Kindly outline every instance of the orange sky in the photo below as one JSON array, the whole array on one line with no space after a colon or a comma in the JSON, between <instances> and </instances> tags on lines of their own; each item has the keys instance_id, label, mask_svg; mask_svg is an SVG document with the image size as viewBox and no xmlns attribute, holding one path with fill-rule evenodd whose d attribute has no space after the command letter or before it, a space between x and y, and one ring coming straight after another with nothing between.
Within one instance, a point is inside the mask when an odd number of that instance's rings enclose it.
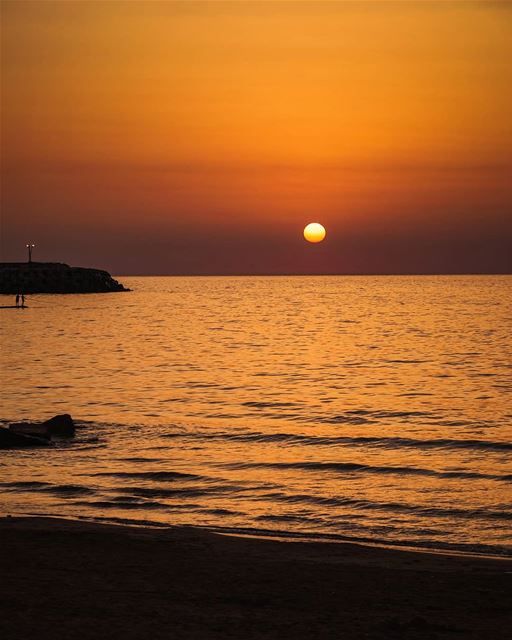
<instances>
[{"instance_id":1,"label":"orange sky","mask_svg":"<svg viewBox=\"0 0 512 640\"><path fill-rule=\"evenodd\" d=\"M511 271L512 123L512 2L388 2L384 0L344 2L163 2L44 2L33 2L2 2L2 259L24 259L23 246L29 239L37 244L36 258L107 267L118 273L299 273ZM327 241L314 247L304 244L301 231L308 221L321 221L329 231Z\"/></svg>"}]
</instances>

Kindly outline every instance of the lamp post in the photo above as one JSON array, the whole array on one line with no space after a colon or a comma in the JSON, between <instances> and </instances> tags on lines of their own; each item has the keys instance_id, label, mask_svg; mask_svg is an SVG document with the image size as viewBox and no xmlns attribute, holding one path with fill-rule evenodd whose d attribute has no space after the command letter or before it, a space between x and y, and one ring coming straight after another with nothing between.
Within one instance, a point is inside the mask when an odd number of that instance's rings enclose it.
<instances>
[{"instance_id":1,"label":"lamp post","mask_svg":"<svg viewBox=\"0 0 512 640\"><path fill-rule=\"evenodd\" d=\"M28 262L31 263L32 261L32 250L35 246L35 244L29 243L28 244L27 242L26 247L28 250Z\"/></svg>"}]
</instances>

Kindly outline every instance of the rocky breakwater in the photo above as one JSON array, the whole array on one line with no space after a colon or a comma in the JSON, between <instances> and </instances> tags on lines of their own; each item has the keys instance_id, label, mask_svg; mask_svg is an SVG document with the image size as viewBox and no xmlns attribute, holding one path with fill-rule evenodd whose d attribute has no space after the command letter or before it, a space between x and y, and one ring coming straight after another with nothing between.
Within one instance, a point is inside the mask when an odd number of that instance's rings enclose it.
<instances>
[{"instance_id":1,"label":"rocky breakwater","mask_svg":"<svg viewBox=\"0 0 512 640\"><path fill-rule=\"evenodd\" d=\"M72 267L66 264L60 263L24 262L26 263L0 263L0 294L6 294L15 295L19 293L27 294L46 293L58 294L63 293L104 293L124 291L129 291L106 271L92 268Z\"/></svg>"}]
</instances>

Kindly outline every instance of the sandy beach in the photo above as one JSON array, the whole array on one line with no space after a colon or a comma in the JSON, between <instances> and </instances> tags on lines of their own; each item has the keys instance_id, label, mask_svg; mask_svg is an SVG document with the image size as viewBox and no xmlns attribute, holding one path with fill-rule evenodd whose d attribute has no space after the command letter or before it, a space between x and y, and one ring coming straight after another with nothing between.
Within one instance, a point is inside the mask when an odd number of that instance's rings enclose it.
<instances>
[{"instance_id":1,"label":"sandy beach","mask_svg":"<svg viewBox=\"0 0 512 640\"><path fill-rule=\"evenodd\" d=\"M222 536L191 528L150 529L47 518L8 518L0 519L1 589L0 634L7 639L49 638L173 638L177 639L244 638L467 638L500 640L509 637L511 623L512 563L507 560L441 555L336 543L289 542Z\"/></svg>"}]
</instances>

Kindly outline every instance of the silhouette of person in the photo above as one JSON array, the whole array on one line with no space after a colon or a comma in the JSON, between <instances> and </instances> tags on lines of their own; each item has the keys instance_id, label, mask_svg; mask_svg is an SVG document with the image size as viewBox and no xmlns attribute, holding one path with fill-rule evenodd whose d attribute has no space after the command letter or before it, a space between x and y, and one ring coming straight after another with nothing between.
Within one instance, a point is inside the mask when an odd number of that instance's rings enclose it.
<instances>
[{"instance_id":1,"label":"silhouette of person","mask_svg":"<svg viewBox=\"0 0 512 640\"><path fill-rule=\"evenodd\" d=\"M16 307L19 307L20 298L20 294L18 294L20 293L16 294Z\"/></svg>"},{"instance_id":2,"label":"silhouette of person","mask_svg":"<svg viewBox=\"0 0 512 640\"><path fill-rule=\"evenodd\" d=\"M23 309L25 306L25 298L24 294L21 294L21 305Z\"/></svg>"}]
</instances>

